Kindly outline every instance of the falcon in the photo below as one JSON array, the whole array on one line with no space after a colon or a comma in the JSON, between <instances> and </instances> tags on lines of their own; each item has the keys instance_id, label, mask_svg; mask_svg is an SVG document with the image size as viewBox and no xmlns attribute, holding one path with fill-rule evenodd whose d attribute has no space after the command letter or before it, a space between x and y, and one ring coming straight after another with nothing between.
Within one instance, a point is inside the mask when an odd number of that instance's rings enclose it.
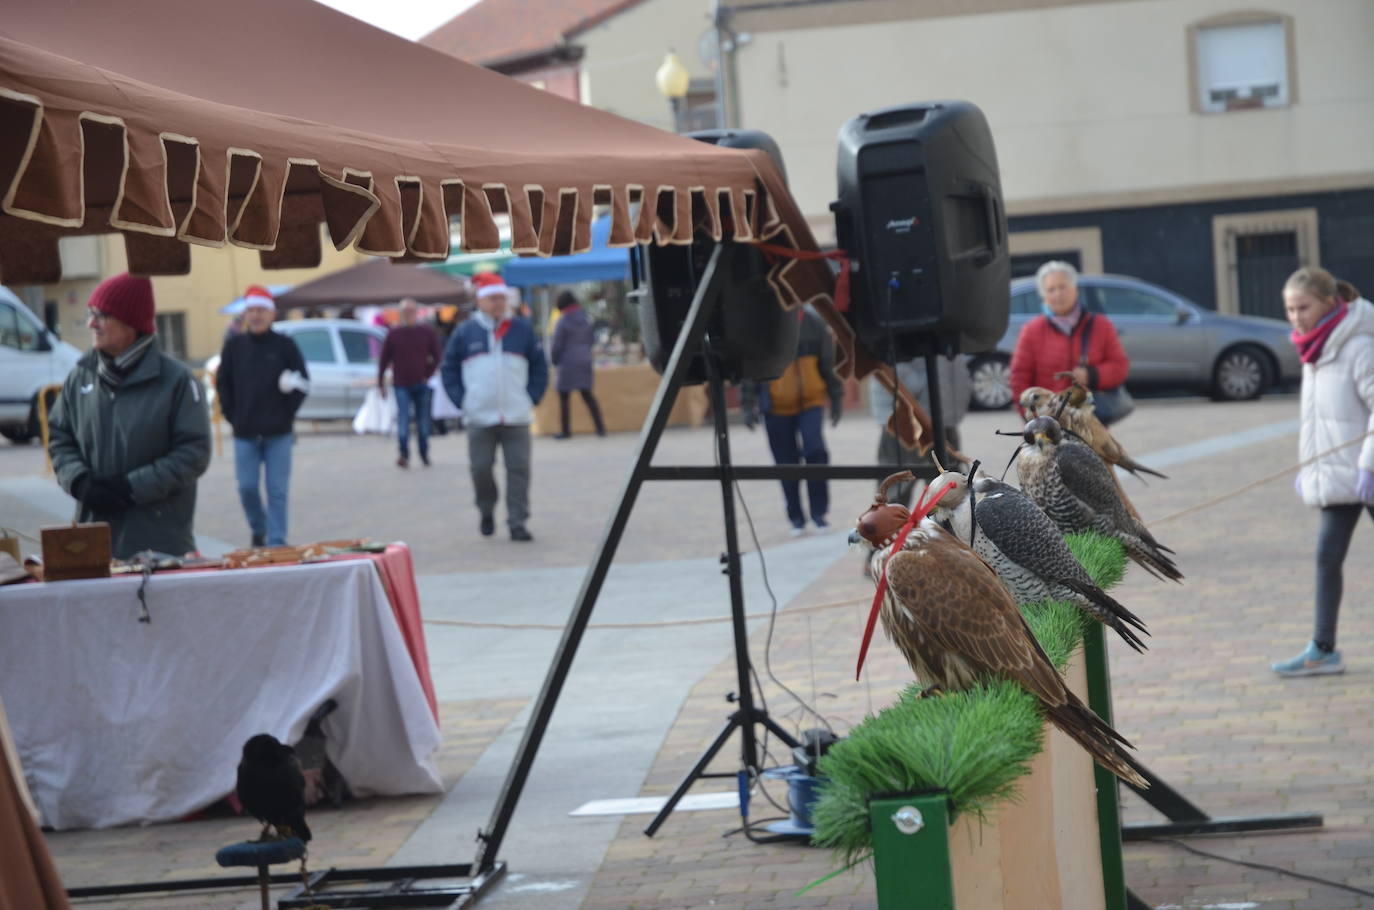
<instances>
[{"instance_id":1,"label":"falcon","mask_svg":"<svg viewBox=\"0 0 1374 910\"><path fill-rule=\"evenodd\" d=\"M1139 519L1126 508L1115 484L1112 469L1086 445L1065 435L1057 421L1050 416L1040 416L1026 423L1016 462L1022 489L1064 533L1090 530L1118 540L1129 557L1156 576L1178 581L1184 577L1171 558L1173 551L1158 542Z\"/></svg>"},{"instance_id":2,"label":"falcon","mask_svg":"<svg viewBox=\"0 0 1374 910\"><path fill-rule=\"evenodd\" d=\"M1140 464L1130 457L1104 424L1097 418L1093 406L1092 393L1080 383L1075 382L1057 394L1042 387L1029 387L1023 392L1020 402L1022 409L1029 417L1050 416L1060 421L1062 427L1077 435L1093 448L1108 463L1123 468L1138 478L1143 473L1167 480L1166 475Z\"/></svg>"},{"instance_id":3,"label":"falcon","mask_svg":"<svg viewBox=\"0 0 1374 910\"><path fill-rule=\"evenodd\" d=\"M876 616L919 680L930 689L952 691L968 689L982 678L1008 679L1035 697L1048 720L1088 751L1098 763L1138 788L1148 786L1127 750L1131 745L1070 691L1031 632L1005 585L977 554L942 528L928 523L915 526L947 492L936 491L917 503L915 514L885 500L886 488L913 476L904 471L885 480L871 508L860 517L850 541L866 540L876 548L870 559L878 589L859 658L860 669Z\"/></svg>"},{"instance_id":4,"label":"falcon","mask_svg":"<svg viewBox=\"0 0 1374 910\"><path fill-rule=\"evenodd\" d=\"M280 838L297 837L307 843L313 836L304 818L305 800L305 781L303 771L292 747L282 743L269 733L254 735L245 742L237 769L237 795L244 808L264 825L259 840L266 840L269 829L274 828Z\"/></svg>"},{"instance_id":5,"label":"falcon","mask_svg":"<svg viewBox=\"0 0 1374 910\"><path fill-rule=\"evenodd\" d=\"M976 478L971 494L966 476L955 471L940 474L930 485L935 492L949 488L925 521L936 523L973 549L997 574L1018 604L1023 605L1049 600L1072 603L1115 632L1138 653L1146 648L1138 633L1149 634L1143 621L1096 585L1068 547L1059 529L1031 499L1016 488L988 477Z\"/></svg>"}]
</instances>

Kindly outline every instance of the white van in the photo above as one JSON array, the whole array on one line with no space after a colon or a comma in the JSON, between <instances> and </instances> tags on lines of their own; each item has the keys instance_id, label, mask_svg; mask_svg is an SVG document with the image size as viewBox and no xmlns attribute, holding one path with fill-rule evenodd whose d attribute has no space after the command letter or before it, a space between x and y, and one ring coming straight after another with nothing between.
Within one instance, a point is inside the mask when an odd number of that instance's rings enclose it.
<instances>
[{"instance_id":1,"label":"white van","mask_svg":"<svg viewBox=\"0 0 1374 910\"><path fill-rule=\"evenodd\" d=\"M25 443L40 433L36 403L39 391L47 386L61 383L81 357L81 351L55 337L14 293L0 285L0 435L18 443Z\"/></svg>"}]
</instances>

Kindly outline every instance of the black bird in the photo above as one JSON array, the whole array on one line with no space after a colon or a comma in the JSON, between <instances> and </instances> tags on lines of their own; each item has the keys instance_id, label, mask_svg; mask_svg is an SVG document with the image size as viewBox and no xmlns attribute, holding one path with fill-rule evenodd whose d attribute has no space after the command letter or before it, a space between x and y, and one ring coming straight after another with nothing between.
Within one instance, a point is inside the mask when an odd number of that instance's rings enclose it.
<instances>
[{"instance_id":1,"label":"black bird","mask_svg":"<svg viewBox=\"0 0 1374 910\"><path fill-rule=\"evenodd\" d=\"M305 800L305 781L302 769L293 748L264 733L253 736L245 742L237 772L237 791L239 799L246 810L265 825L260 839L265 839L269 828L274 828L280 837L297 837L307 843L313 836L304 818Z\"/></svg>"}]
</instances>

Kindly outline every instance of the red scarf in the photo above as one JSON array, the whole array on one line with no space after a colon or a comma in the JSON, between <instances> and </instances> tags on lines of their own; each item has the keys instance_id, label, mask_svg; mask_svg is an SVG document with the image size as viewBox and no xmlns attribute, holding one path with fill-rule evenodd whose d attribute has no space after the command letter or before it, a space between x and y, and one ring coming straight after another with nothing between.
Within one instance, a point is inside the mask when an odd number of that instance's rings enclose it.
<instances>
[{"instance_id":1,"label":"red scarf","mask_svg":"<svg viewBox=\"0 0 1374 910\"><path fill-rule=\"evenodd\" d=\"M1295 330L1290 336L1297 349L1301 362L1305 364L1316 362L1321 354L1325 343L1336 327L1347 315L1349 308L1347 303L1343 302L1332 312L1307 333L1301 334Z\"/></svg>"}]
</instances>

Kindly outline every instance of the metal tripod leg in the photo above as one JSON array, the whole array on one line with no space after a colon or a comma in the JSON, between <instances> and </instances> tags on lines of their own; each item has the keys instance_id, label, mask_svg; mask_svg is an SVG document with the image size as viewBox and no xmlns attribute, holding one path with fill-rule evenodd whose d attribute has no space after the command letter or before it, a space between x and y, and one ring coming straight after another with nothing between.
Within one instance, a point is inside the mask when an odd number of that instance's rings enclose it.
<instances>
[{"instance_id":1,"label":"metal tripod leg","mask_svg":"<svg viewBox=\"0 0 1374 910\"><path fill-rule=\"evenodd\" d=\"M702 777L705 770L735 730L743 724L739 711L731 714L726 724L709 747L694 765L643 832L647 836L652 837L695 781Z\"/></svg>"}]
</instances>

